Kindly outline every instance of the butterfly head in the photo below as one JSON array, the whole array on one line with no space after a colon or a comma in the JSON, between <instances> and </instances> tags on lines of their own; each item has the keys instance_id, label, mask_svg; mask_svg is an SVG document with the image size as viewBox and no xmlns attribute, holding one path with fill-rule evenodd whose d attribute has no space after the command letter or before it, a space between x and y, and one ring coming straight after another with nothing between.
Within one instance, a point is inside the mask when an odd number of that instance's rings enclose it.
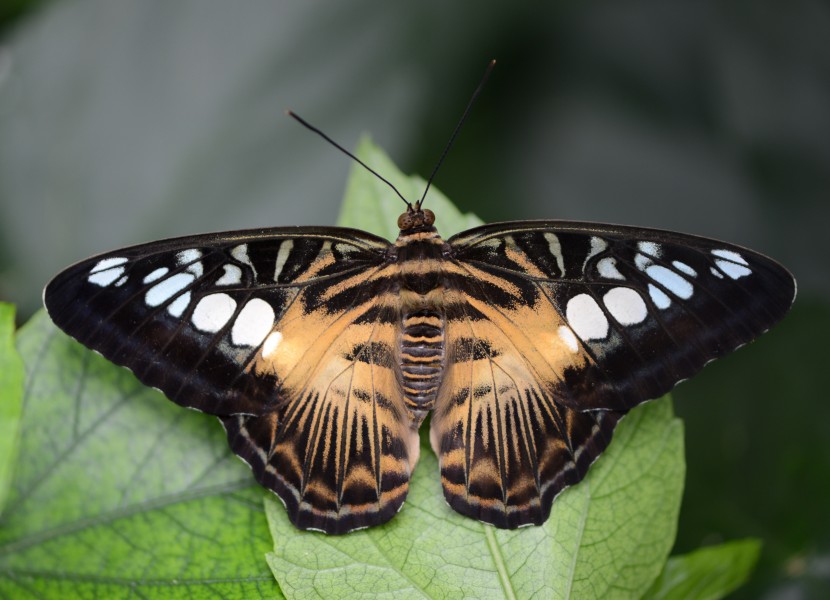
<instances>
[{"instance_id":1,"label":"butterfly head","mask_svg":"<svg viewBox=\"0 0 830 600\"><path fill-rule=\"evenodd\" d=\"M421 209L417 203L414 207L410 206L407 211L401 214L398 219L397 224L401 232L405 232L420 229L427 229L432 227L435 221L435 215L430 209Z\"/></svg>"}]
</instances>

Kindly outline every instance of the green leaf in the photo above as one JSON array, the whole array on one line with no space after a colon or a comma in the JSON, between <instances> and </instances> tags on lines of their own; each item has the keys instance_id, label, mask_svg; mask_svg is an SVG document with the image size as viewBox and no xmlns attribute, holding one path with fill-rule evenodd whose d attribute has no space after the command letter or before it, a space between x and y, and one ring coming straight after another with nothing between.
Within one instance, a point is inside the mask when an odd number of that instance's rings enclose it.
<instances>
[{"instance_id":1,"label":"green leaf","mask_svg":"<svg viewBox=\"0 0 830 600\"><path fill-rule=\"evenodd\" d=\"M230 454L221 427L214 418L180 409L157 392L143 386L126 370L115 366L64 336L41 311L18 333L18 348L26 368L26 388L21 427L20 454L5 512L0 520L0 598L136 597L171 598L214 597L281 597L262 557L271 545L261 504L264 491L254 483L248 468Z\"/></svg>"},{"instance_id":2,"label":"green leaf","mask_svg":"<svg viewBox=\"0 0 830 600\"><path fill-rule=\"evenodd\" d=\"M386 525L337 537L295 530L281 505L273 498L266 499L266 510L275 546L266 558L281 588L288 598L374 597L415 598L471 597L544 598L594 598L635 597L643 594L661 570L674 539L684 476L682 423L674 417L670 400L665 398L635 409L619 425L613 442L582 483L563 492L555 502L550 519L542 526L509 531L499 530L456 514L445 504L439 481L437 460L427 442L426 426L422 427L421 459L413 477L409 497L402 511ZM393 224L401 207L391 212L396 203L385 185L356 166L352 173L340 222L390 236L392 232L376 215ZM408 197L418 197L424 185L417 177L408 181L365 139L356 154L389 179ZM437 225L443 234L476 224L473 217L448 210L440 193L431 191L428 203L437 212Z\"/></svg>"},{"instance_id":3,"label":"green leaf","mask_svg":"<svg viewBox=\"0 0 830 600\"><path fill-rule=\"evenodd\" d=\"M340 226L361 229L392 240L397 237L398 231L396 225L398 216L405 211L406 207L389 186L360 165L355 164L350 173L338 222ZM394 185L405 199L413 203L421 197L427 182L420 176L405 176L385 153L365 135L356 146L355 155ZM445 238L464 230L483 224L476 215L461 213L436 187L432 185L423 205L436 213L436 226Z\"/></svg>"},{"instance_id":4,"label":"green leaf","mask_svg":"<svg viewBox=\"0 0 830 600\"><path fill-rule=\"evenodd\" d=\"M692 598L699 600L715 600L724 597L747 581L759 557L761 546L760 540L749 539L725 543L717 546L703 548L685 555L671 557L666 564L663 571L643 598L650 600L678 600Z\"/></svg>"},{"instance_id":5,"label":"green leaf","mask_svg":"<svg viewBox=\"0 0 830 600\"><path fill-rule=\"evenodd\" d=\"M23 364L15 348L14 341L15 326L14 321L15 310L13 305L0 302L0 514L2 514L11 481L12 471L17 455L23 388Z\"/></svg>"}]
</instances>

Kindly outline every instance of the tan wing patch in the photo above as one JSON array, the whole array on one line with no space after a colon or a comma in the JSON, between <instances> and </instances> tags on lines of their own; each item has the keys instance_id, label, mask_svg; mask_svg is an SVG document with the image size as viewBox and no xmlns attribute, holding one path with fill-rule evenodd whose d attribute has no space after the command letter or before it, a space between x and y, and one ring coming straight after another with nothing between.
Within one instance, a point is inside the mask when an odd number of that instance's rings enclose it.
<instances>
[{"instance_id":1,"label":"tan wing patch","mask_svg":"<svg viewBox=\"0 0 830 600\"><path fill-rule=\"evenodd\" d=\"M498 526L511 528L533 523L540 524L548 517L553 498L564 488L582 479L589 465L607 445L620 413L574 411L560 402L561 378L565 369L578 367L591 360L581 347L559 332L567 325L543 294L532 306L517 299L512 305L499 307L491 303L480 302L460 291L448 293L447 301L477 317L448 321L446 335L448 352L447 369L431 424L431 443L440 460L445 497L451 506L461 513Z\"/></svg>"},{"instance_id":2,"label":"tan wing patch","mask_svg":"<svg viewBox=\"0 0 830 600\"><path fill-rule=\"evenodd\" d=\"M232 417L225 420L233 449L251 464L260 482L276 491L282 497L292 521L300 528L340 533L385 522L393 516L405 501L411 472L418 460L419 438L402 401L401 386L394 369L399 322L388 318L367 318L369 312L388 315L397 312L394 295L385 295L376 290L362 298L357 291L354 304L344 310L328 312L326 297L312 299L318 308L308 311L307 291L300 292L273 329L280 334L279 343L260 352L252 366L258 373L276 376L279 404L274 413L260 417ZM379 275L362 275L339 285L342 290L364 286L371 288ZM339 289L330 289L325 294L337 294Z\"/></svg>"}]
</instances>

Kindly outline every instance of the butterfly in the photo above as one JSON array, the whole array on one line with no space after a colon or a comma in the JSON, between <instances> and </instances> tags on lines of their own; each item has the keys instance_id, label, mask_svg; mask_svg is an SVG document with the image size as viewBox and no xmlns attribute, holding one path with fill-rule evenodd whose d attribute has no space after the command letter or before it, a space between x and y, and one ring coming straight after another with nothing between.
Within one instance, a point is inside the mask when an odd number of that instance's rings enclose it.
<instances>
[{"instance_id":1,"label":"butterfly","mask_svg":"<svg viewBox=\"0 0 830 600\"><path fill-rule=\"evenodd\" d=\"M46 286L43 302L59 328L181 404L219 417L232 450L250 465L258 482L277 493L296 527L338 534L387 522L402 508L419 454L419 426L430 412L430 443L439 460L444 497L457 512L504 529L545 522L557 493L580 481L610 441L616 424L632 407L663 394L713 360L756 338L784 316L795 297L795 280L785 268L759 253L721 241L655 229L560 221L523 221L489 224L443 239L435 227L436 216L419 202L410 205L398 220L399 236L394 243L364 231L336 227L285 227L181 237L121 249L81 261L60 273Z\"/></svg>"},{"instance_id":2,"label":"butterfly","mask_svg":"<svg viewBox=\"0 0 830 600\"><path fill-rule=\"evenodd\" d=\"M335 535L387 522L402 508L419 454L419 427L430 413L430 443L439 460L444 499L457 512L504 529L545 522L557 493L580 480L610 442L616 424L632 407L663 394L710 362L759 336L786 314L795 297L795 280L785 268L759 253L723 242L661 230L565 221L518 221L479 226L443 240L435 226L436 214L422 207L431 183L495 64L491 61L417 202L409 203L389 181L319 130L288 110L288 114L348 155L393 189L408 207L398 219L399 235L394 243L364 231L338 227L282 227L181 237L121 249L81 261L58 274L44 289L45 307L56 326L183 406L218 416L225 428L231 449L250 465L257 480L279 496L296 527Z\"/></svg>"}]
</instances>

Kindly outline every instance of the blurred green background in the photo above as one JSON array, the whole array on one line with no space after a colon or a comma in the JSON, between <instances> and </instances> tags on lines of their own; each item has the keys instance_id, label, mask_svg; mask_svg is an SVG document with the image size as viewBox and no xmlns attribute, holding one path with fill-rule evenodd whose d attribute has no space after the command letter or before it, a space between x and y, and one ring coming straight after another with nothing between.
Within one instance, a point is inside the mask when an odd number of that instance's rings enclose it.
<instances>
[{"instance_id":1,"label":"blurred green background","mask_svg":"<svg viewBox=\"0 0 830 600\"><path fill-rule=\"evenodd\" d=\"M267 225L334 223L350 162L282 114L288 106L349 147L366 131L407 171L428 175L489 59L497 58L497 68L435 183L461 207L489 221L534 218L597 220L667 228L730 240L772 255L795 272L801 291L791 315L759 342L714 365L675 392L677 410L686 420L688 476L675 553L747 535L761 537L765 547L754 579L735 597L777 599L830 598L830 401L818 378L827 369L830 299L826 243L830 197L830 6L817 0L731 2L644 0L526 3L420 1L416 3L304 1L0 0L0 299L18 303L24 318L38 309L41 287L59 268L93 253L166 236Z\"/></svg>"}]
</instances>

